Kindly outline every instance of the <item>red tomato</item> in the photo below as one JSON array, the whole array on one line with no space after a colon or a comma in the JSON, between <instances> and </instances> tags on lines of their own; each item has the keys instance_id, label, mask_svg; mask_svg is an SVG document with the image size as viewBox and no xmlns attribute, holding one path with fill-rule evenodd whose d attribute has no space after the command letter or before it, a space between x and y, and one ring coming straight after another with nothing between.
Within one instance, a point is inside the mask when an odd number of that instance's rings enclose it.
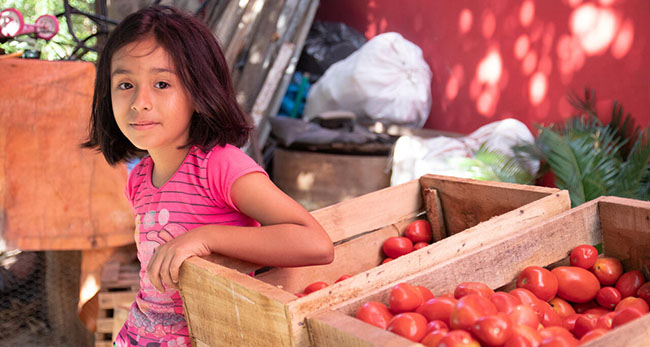
<instances>
[{"instance_id":1,"label":"red tomato","mask_svg":"<svg viewBox=\"0 0 650 347\"><path fill-rule=\"evenodd\" d=\"M618 259L610 257L605 257L597 259L591 270L596 276L602 285L614 285L623 272L623 268L621 263Z\"/></svg>"},{"instance_id":2,"label":"red tomato","mask_svg":"<svg viewBox=\"0 0 650 347\"><path fill-rule=\"evenodd\" d=\"M522 270L517 279L516 284L517 288L524 288L529 290L541 300L546 302L552 299L556 295L558 288L558 281L554 274L550 271L544 268L537 266L529 266Z\"/></svg>"},{"instance_id":3,"label":"red tomato","mask_svg":"<svg viewBox=\"0 0 650 347\"><path fill-rule=\"evenodd\" d=\"M439 346L440 341L446 336L449 331L447 330L449 329L439 329L441 330L432 331L428 332L420 342L422 345L430 347L435 347Z\"/></svg>"},{"instance_id":4,"label":"red tomato","mask_svg":"<svg viewBox=\"0 0 650 347\"><path fill-rule=\"evenodd\" d=\"M577 314L578 313L584 313L590 309L594 308L599 307L599 306L594 299L590 301L585 303L573 303L573 306Z\"/></svg>"},{"instance_id":5,"label":"red tomato","mask_svg":"<svg viewBox=\"0 0 650 347\"><path fill-rule=\"evenodd\" d=\"M553 336L543 339L541 344L538 346L543 347L573 347L579 345L579 341L572 336L557 335L553 335Z\"/></svg>"},{"instance_id":6,"label":"red tomato","mask_svg":"<svg viewBox=\"0 0 650 347\"><path fill-rule=\"evenodd\" d=\"M587 270L579 267L569 266L560 266L553 269L551 273L555 274L558 280L558 291L557 295L562 298L569 301L579 303L584 303L594 299L598 290L600 289L600 283L595 275Z\"/></svg>"},{"instance_id":7,"label":"red tomato","mask_svg":"<svg viewBox=\"0 0 650 347\"><path fill-rule=\"evenodd\" d=\"M382 248L383 252L390 258L394 259L406 254L410 253L413 249L413 244L411 240L405 237L391 237L383 242Z\"/></svg>"},{"instance_id":8,"label":"red tomato","mask_svg":"<svg viewBox=\"0 0 650 347\"><path fill-rule=\"evenodd\" d=\"M597 328L589 332L582 337L579 342L582 344L586 343L586 342L597 338L607 333L609 331L605 329L601 329Z\"/></svg>"},{"instance_id":9,"label":"red tomato","mask_svg":"<svg viewBox=\"0 0 650 347\"><path fill-rule=\"evenodd\" d=\"M596 308L592 308L585 311L584 314L589 314L594 315L599 317L605 314L612 312L612 310L604 308L605 307L594 307Z\"/></svg>"},{"instance_id":10,"label":"red tomato","mask_svg":"<svg viewBox=\"0 0 650 347\"><path fill-rule=\"evenodd\" d=\"M576 313L577 314L571 314L567 316L565 316L562 320L562 327L570 331L572 331L575 326L576 319L581 315Z\"/></svg>"},{"instance_id":11,"label":"red tomato","mask_svg":"<svg viewBox=\"0 0 650 347\"><path fill-rule=\"evenodd\" d=\"M558 313L551 306L551 305L546 302L540 300L536 303L536 307L533 307L533 309L537 309L538 318L540 322L544 327L557 326L562 326L562 319Z\"/></svg>"},{"instance_id":12,"label":"red tomato","mask_svg":"<svg viewBox=\"0 0 650 347\"><path fill-rule=\"evenodd\" d=\"M526 325L534 329L537 329L540 323L537 313L528 305L523 304L515 307L511 312L507 314L513 326Z\"/></svg>"},{"instance_id":13,"label":"red tomato","mask_svg":"<svg viewBox=\"0 0 650 347\"><path fill-rule=\"evenodd\" d=\"M443 330L443 329L447 331L449 330L449 327L444 321L440 320L432 320L427 323L427 332L430 332L439 330Z\"/></svg>"},{"instance_id":14,"label":"red tomato","mask_svg":"<svg viewBox=\"0 0 650 347\"><path fill-rule=\"evenodd\" d=\"M425 317L417 313L411 312L397 314L390 322L386 330L392 332L415 342L419 342L426 334L426 326L427 322Z\"/></svg>"},{"instance_id":15,"label":"red tomato","mask_svg":"<svg viewBox=\"0 0 650 347\"><path fill-rule=\"evenodd\" d=\"M596 325L596 329L604 329L608 330L611 329L614 315L617 313L613 311L599 317L597 322Z\"/></svg>"},{"instance_id":16,"label":"red tomato","mask_svg":"<svg viewBox=\"0 0 650 347\"><path fill-rule=\"evenodd\" d=\"M542 340L542 337L537 328L532 328L526 325L513 325L512 330L511 336L504 345L504 347L528 347L539 346Z\"/></svg>"},{"instance_id":17,"label":"red tomato","mask_svg":"<svg viewBox=\"0 0 650 347\"><path fill-rule=\"evenodd\" d=\"M472 325L478 318L489 315L496 315L497 310L493 303L483 296L476 294L468 294L459 299L451 314L450 321L450 327L453 329L460 329L471 330Z\"/></svg>"},{"instance_id":18,"label":"red tomato","mask_svg":"<svg viewBox=\"0 0 650 347\"><path fill-rule=\"evenodd\" d=\"M575 336L579 339L581 338L590 331L596 329L597 322L599 317L595 315L587 314L581 314L576 320L575 325L572 331Z\"/></svg>"},{"instance_id":19,"label":"red tomato","mask_svg":"<svg viewBox=\"0 0 650 347\"><path fill-rule=\"evenodd\" d=\"M504 344L510 337L512 332L511 329L511 323L507 317L508 316L491 315L482 317L476 320L472 326L472 332L478 339L482 343L492 346L498 346Z\"/></svg>"},{"instance_id":20,"label":"red tomato","mask_svg":"<svg viewBox=\"0 0 650 347\"><path fill-rule=\"evenodd\" d=\"M393 260L393 258L388 257L384 259L381 264L384 264L389 262Z\"/></svg>"},{"instance_id":21,"label":"red tomato","mask_svg":"<svg viewBox=\"0 0 650 347\"><path fill-rule=\"evenodd\" d=\"M640 313L644 314L649 312L649 305L643 299L635 297L628 297L621 300L615 307L615 311L619 311L628 308L632 308L637 309Z\"/></svg>"},{"instance_id":22,"label":"red tomato","mask_svg":"<svg viewBox=\"0 0 650 347\"><path fill-rule=\"evenodd\" d=\"M454 295L455 299L459 299L466 295L471 294L477 294L488 299L495 292L485 284L480 282L462 282L455 288Z\"/></svg>"},{"instance_id":23,"label":"red tomato","mask_svg":"<svg viewBox=\"0 0 650 347\"><path fill-rule=\"evenodd\" d=\"M615 312L612 321L612 329L643 316L643 314L636 309L631 307L629 307Z\"/></svg>"},{"instance_id":24,"label":"red tomato","mask_svg":"<svg viewBox=\"0 0 650 347\"><path fill-rule=\"evenodd\" d=\"M621 301L622 298L619 290L613 287L603 287L599 289L596 295L596 300L600 306L606 308L611 309L615 308L616 304Z\"/></svg>"},{"instance_id":25,"label":"red tomato","mask_svg":"<svg viewBox=\"0 0 650 347\"><path fill-rule=\"evenodd\" d=\"M393 287L389 296L389 307L394 314L412 311L419 307L423 302L422 294L417 288L406 282L402 282Z\"/></svg>"},{"instance_id":26,"label":"red tomato","mask_svg":"<svg viewBox=\"0 0 650 347\"><path fill-rule=\"evenodd\" d=\"M405 228L404 236L410 239L414 243L423 242L427 243L431 241L432 237L432 231L429 222L425 220L416 220L407 225L406 230Z\"/></svg>"},{"instance_id":27,"label":"red tomato","mask_svg":"<svg viewBox=\"0 0 650 347\"><path fill-rule=\"evenodd\" d=\"M309 285L304 289L304 293L307 294L309 294L313 292L324 288L328 286L329 285L325 282L319 281L320 282L315 282Z\"/></svg>"},{"instance_id":28,"label":"red tomato","mask_svg":"<svg viewBox=\"0 0 650 347\"><path fill-rule=\"evenodd\" d=\"M497 308L498 312L502 312L507 314L511 312L515 307L522 304L519 298L509 293L505 292L496 292L491 295L489 299Z\"/></svg>"},{"instance_id":29,"label":"red tomato","mask_svg":"<svg viewBox=\"0 0 650 347\"><path fill-rule=\"evenodd\" d=\"M576 313L572 305L565 300L559 297L555 297L549 301L549 303L552 307L558 314L561 318L565 317L569 315L574 314Z\"/></svg>"},{"instance_id":30,"label":"red tomato","mask_svg":"<svg viewBox=\"0 0 650 347\"><path fill-rule=\"evenodd\" d=\"M436 297L438 298L431 299L416 309L415 313L416 312L424 315L427 319L429 321L441 320L449 326L450 324L450 317L453 310L458 300L448 297Z\"/></svg>"},{"instance_id":31,"label":"red tomato","mask_svg":"<svg viewBox=\"0 0 650 347\"><path fill-rule=\"evenodd\" d=\"M418 242L414 244L413 249L414 251L425 247L429 245L429 243L425 242Z\"/></svg>"},{"instance_id":32,"label":"red tomato","mask_svg":"<svg viewBox=\"0 0 650 347\"><path fill-rule=\"evenodd\" d=\"M586 269L590 269L594 264L598 258L598 252L596 248L591 245L584 244L576 247L571 251L569 260L572 266L577 266Z\"/></svg>"},{"instance_id":33,"label":"red tomato","mask_svg":"<svg viewBox=\"0 0 650 347\"><path fill-rule=\"evenodd\" d=\"M379 302L370 301L363 304L357 311L355 317L365 322L378 327L382 329L386 329L389 323L393 317L393 314L389 310L387 306Z\"/></svg>"},{"instance_id":34,"label":"red tomato","mask_svg":"<svg viewBox=\"0 0 650 347\"><path fill-rule=\"evenodd\" d=\"M523 304L531 306L535 304L539 300L536 295L529 290L524 288L517 288L515 289L510 291L509 293L520 299L521 303Z\"/></svg>"},{"instance_id":35,"label":"red tomato","mask_svg":"<svg viewBox=\"0 0 650 347\"><path fill-rule=\"evenodd\" d=\"M335 282L336 283L337 283L352 277L351 275L343 275L339 277Z\"/></svg>"},{"instance_id":36,"label":"red tomato","mask_svg":"<svg viewBox=\"0 0 650 347\"><path fill-rule=\"evenodd\" d=\"M427 288L423 286L416 286L415 288L419 290L422 296L422 302L425 303L429 300L434 298L434 294Z\"/></svg>"},{"instance_id":37,"label":"red tomato","mask_svg":"<svg viewBox=\"0 0 650 347\"><path fill-rule=\"evenodd\" d=\"M620 276L616 283L615 288L620 292L622 299L630 296L634 296L638 290L645 281L643 274L638 270L633 270L624 273Z\"/></svg>"},{"instance_id":38,"label":"red tomato","mask_svg":"<svg viewBox=\"0 0 650 347\"><path fill-rule=\"evenodd\" d=\"M562 327L552 326L554 327L547 327L540 330L540 335L542 336L542 340L548 339L549 337L556 336L560 336L570 338L574 338L573 334L569 331L566 329Z\"/></svg>"},{"instance_id":39,"label":"red tomato","mask_svg":"<svg viewBox=\"0 0 650 347\"><path fill-rule=\"evenodd\" d=\"M649 305L650 303L650 281L645 283L637 290L636 296L640 298L645 300Z\"/></svg>"},{"instance_id":40,"label":"red tomato","mask_svg":"<svg viewBox=\"0 0 650 347\"><path fill-rule=\"evenodd\" d=\"M475 340L469 332L464 330L452 330L440 341L439 346L452 347L480 347L479 342Z\"/></svg>"}]
</instances>

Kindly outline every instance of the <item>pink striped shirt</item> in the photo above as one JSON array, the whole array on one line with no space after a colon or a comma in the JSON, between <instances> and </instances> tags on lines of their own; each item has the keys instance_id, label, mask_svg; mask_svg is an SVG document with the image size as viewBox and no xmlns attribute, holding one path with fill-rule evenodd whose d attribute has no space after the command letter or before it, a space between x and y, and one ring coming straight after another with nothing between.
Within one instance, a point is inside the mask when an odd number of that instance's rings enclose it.
<instances>
[{"instance_id":1,"label":"pink striped shirt","mask_svg":"<svg viewBox=\"0 0 650 347\"><path fill-rule=\"evenodd\" d=\"M231 185L240 177L248 173L265 171L237 147L228 144L224 147L217 146L207 153L196 147L192 147L182 164L173 176L161 188L156 188L152 183L153 160L149 157L143 158L130 173L125 193L131 203L136 215L136 229L135 236L138 258L141 264L140 277L141 288L131 309L128 320L116 340L115 346L145 346L149 343L160 343L160 347L189 345L186 322L183 313L181 297L176 290L168 289L163 295L156 291L147 276L146 269L156 247L198 226L212 224L247 226L259 226L259 223L240 212L233 203L230 194Z\"/></svg>"}]
</instances>

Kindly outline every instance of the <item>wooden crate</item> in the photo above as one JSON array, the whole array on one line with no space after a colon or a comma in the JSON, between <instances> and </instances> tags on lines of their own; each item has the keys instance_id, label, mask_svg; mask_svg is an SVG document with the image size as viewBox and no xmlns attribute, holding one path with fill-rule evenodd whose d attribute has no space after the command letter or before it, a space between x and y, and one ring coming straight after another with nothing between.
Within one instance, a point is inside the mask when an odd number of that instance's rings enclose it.
<instances>
[{"instance_id":1,"label":"wooden crate","mask_svg":"<svg viewBox=\"0 0 650 347\"><path fill-rule=\"evenodd\" d=\"M252 278L244 274L254 267L239 266L239 271L214 263L216 256L211 261L200 258L189 258L182 266L180 276L180 288L193 345L198 346L234 345L243 346L306 346L311 344L304 320L306 315L328 308L397 280L504 237L513 231L532 225L570 209L568 192L555 189L462 179L443 176L427 175L417 180L368 194L312 212L335 243L335 260L330 265L293 268L277 268ZM454 235L378 267L382 259L381 244L389 237L399 235L407 224L425 214L433 221L437 233ZM332 283L342 274L351 274L351 278L301 298L296 297L293 293L301 292L306 285L316 281ZM427 191L427 204L423 204L422 191Z\"/></svg>"},{"instance_id":2,"label":"wooden crate","mask_svg":"<svg viewBox=\"0 0 650 347\"><path fill-rule=\"evenodd\" d=\"M107 347L112 346L112 342L114 337L126 320L128 313L128 309L133 302L140 287L139 280L140 265L138 263L126 264L122 264L118 262L110 262L105 265L102 273L101 286L100 292L98 293L99 307L97 323L97 329L95 335L95 347Z\"/></svg>"},{"instance_id":3,"label":"wooden crate","mask_svg":"<svg viewBox=\"0 0 650 347\"><path fill-rule=\"evenodd\" d=\"M465 254L401 279L377 289L358 294L352 299L329 310L323 311L307 318L307 322L314 344L318 346L422 346L401 337L358 320L354 316L357 309L364 303L371 300L387 303L391 288L397 282L408 282L415 285L424 285L437 294L453 291L457 284L463 281L482 281L492 288L510 287L521 270L530 265L547 266L558 263L566 265L568 255L573 248L581 244L602 244L604 254L621 260L626 270L637 269L642 271L646 277L650 279L650 202L610 197L601 197L530 228L512 233L499 242L483 246ZM607 347L618 346L633 347L650 346L650 314L617 328L605 335L584 345L592 347Z\"/></svg>"}]
</instances>

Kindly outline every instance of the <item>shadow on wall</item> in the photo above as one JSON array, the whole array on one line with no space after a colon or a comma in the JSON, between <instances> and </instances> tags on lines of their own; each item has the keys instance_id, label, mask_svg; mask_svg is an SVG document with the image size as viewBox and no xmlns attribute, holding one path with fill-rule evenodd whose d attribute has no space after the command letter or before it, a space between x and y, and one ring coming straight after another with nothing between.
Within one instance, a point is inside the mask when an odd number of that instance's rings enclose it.
<instances>
[{"instance_id":1,"label":"shadow on wall","mask_svg":"<svg viewBox=\"0 0 650 347\"><path fill-rule=\"evenodd\" d=\"M431 114L425 127L467 133L486 123L509 117L521 120L530 127L536 123L548 124L570 116L572 110L566 99L567 93L580 92L587 86L594 89L603 98L599 107L609 111L611 100L621 101L643 127L650 121L647 109L650 96L650 67L643 65L643 57L650 54L646 43L650 27L643 17L650 12L650 2L645 0L493 0L488 2L412 0L406 3L383 0L356 1L351 4L338 0L329 0L326 7L322 5L318 15L321 20L342 21L371 37L387 31L396 31L422 48L426 59L435 75L432 84L433 102Z\"/></svg>"}]
</instances>

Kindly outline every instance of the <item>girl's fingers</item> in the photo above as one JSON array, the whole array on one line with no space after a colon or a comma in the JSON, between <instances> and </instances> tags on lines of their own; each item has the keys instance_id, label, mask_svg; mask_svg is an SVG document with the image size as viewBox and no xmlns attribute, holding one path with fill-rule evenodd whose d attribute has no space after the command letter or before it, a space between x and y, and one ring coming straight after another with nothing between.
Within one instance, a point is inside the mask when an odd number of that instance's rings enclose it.
<instances>
[{"instance_id":1,"label":"girl's fingers","mask_svg":"<svg viewBox=\"0 0 650 347\"><path fill-rule=\"evenodd\" d=\"M162 246L158 246L160 247L156 248L153 255L149 262L147 269L147 273L150 281L155 288L157 290L161 293L165 292L164 286L162 285L160 275L161 262L161 258L165 257L161 254L165 253L161 250Z\"/></svg>"},{"instance_id":2,"label":"girl's fingers","mask_svg":"<svg viewBox=\"0 0 650 347\"><path fill-rule=\"evenodd\" d=\"M170 267L173 263L175 256L173 251L172 250L171 254L167 255L163 261L161 262L160 273L160 279L170 287L175 288L175 286L170 275Z\"/></svg>"},{"instance_id":3,"label":"girl's fingers","mask_svg":"<svg viewBox=\"0 0 650 347\"><path fill-rule=\"evenodd\" d=\"M170 271L171 279L174 284L178 283L178 280L180 267L184 261L184 260L188 258L187 254L186 256L176 256L174 260L171 264Z\"/></svg>"}]
</instances>

